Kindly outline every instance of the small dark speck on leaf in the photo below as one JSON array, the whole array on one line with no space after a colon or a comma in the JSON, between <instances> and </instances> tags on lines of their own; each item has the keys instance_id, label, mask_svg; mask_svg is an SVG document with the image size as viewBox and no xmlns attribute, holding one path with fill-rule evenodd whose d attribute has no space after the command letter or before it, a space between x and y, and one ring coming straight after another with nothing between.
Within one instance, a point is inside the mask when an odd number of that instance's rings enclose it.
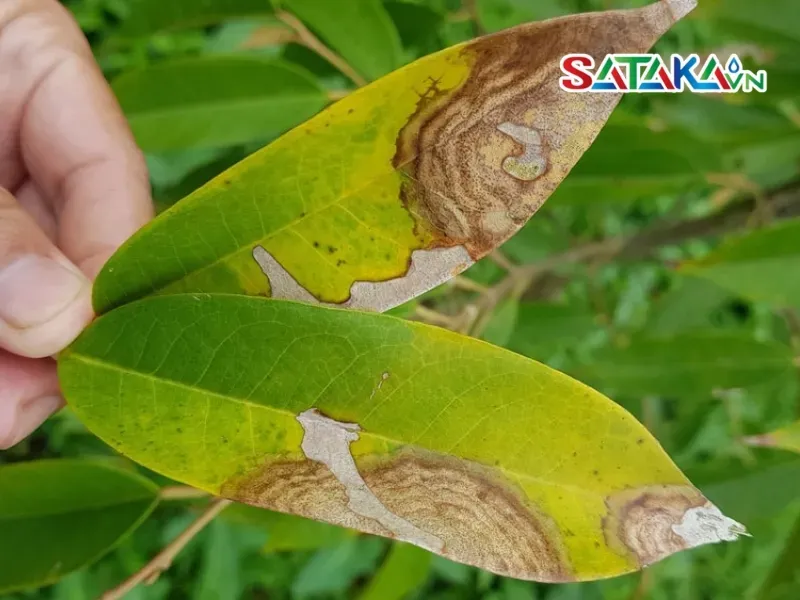
<instances>
[{"instance_id":1,"label":"small dark speck on leaf","mask_svg":"<svg viewBox=\"0 0 800 600\"><path fill-rule=\"evenodd\" d=\"M572 454L573 457L576 457L577 455L577 451L574 451Z\"/></svg>"},{"instance_id":2,"label":"small dark speck on leaf","mask_svg":"<svg viewBox=\"0 0 800 600\"><path fill-rule=\"evenodd\" d=\"M342 259L338 259L340 260L337 260L336 266L341 266L347 263L346 262L346 261Z\"/></svg>"},{"instance_id":3,"label":"small dark speck on leaf","mask_svg":"<svg viewBox=\"0 0 800 600\"><path fill-rule=\"evenodd\" d=\"M597 470L593 470L593 475L597 476L599 475L599 471Z\"/></svg>"},{"instance_id":4,"label":"small dark speck on leaf","mask_svg":"<svg viewBox=\"0 0 800 600\"><path fill-rule=\"evenodd\" d=\"M224 182L225 185L230 186L232 183L233 182L229 179L225 179Z\"/></svg>"},{"instance_id":5,"label":"small dark speck on leaf","mask_svg":"<svg viewBox=\"0 0 800 600\"><path fill-rule=\"evenodd\" d=\"M180 427L176 429L177 434L178 433L182 433L183 432L182 427L181 429Z\"/></svg>"},{"instance_id":6,"label":"small dark speck on leaf","mask_svg":"<svg viewBox=\"0 0 800 600\"><path fill-rule=\"evenodd\" d=\"M228 442L228 441L227 437L222 436L221 440L223 444L227 444Z\"/></svg>"},{"instance_id":7,"label":"small dark speck on leaf","mask_svg":"<svg viewBox=\"0 0 800 600\"><path fill-rule=\"evenodd\" d=\"M337 250L338 249L332 246L328 246L328 250L329 254L332 254L336 252Z\"/></svg>"},{"instance_id":8,"label":"small dark speck on leaf","mask_svg":"<svg viewBox=\"0 0 800 600\"><path fill-rule=\"evenodd\" d=\"M644 438L638 438L636 443L639 445L642 445L644 442Z\"/></svg>"},{"instance_id":9,"label":"small dark speck on leaf","mask_svg":"<svg viewBox=\"0 0 800 600\"><path fill-rule=\"evenodd\" d=\"M319 248L320 245L318 241L314 241L313 243L313 247L315 248Z\"/></svg>"},{"instance_id":10,"label":"small dark speck on leaf","mask_svg":"<svg viewBox=\"0 0 800 600\"><path fill-rule=\"evenodd\" d=\"M352 114L354 111L353 107L352 109L351 107L348 111L348 114Z\"/></svg>"}]
</instances>

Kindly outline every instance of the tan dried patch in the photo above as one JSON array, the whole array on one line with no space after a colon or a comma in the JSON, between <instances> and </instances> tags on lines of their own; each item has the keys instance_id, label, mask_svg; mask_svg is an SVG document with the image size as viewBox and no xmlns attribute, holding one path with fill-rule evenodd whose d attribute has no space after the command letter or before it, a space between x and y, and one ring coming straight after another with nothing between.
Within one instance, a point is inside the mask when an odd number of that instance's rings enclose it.
<instances>
[{"instance_id":1,"label":"tan dried patch","mask_svg":"<svg viewBox=\"0 0 800 600\"><path fill-rule=\"evenodd\" d=\"M506 576L548 582L571 581L573 577L558 528L550 519L531 506L518 491L485 468L459 459L444 458L437 455L423 456L416 451L403 453L389 459L359 460L359 470L372 493L394 514L444 542L441 554L459 562L469 564ZM393 537L392 533L373 520L356 515L347 507L348 499L345 489L322 463L304 460L269 464L259 472L223 486L222 495L245 503L330 522L386 537Z\"/></svg>"},{"instance_id":2,"label":"tan dried patch","mask_svg":"<svg viewBox=\"0 0 800 600\"><path fill-rule=\"evenodd\" d=\"M464 244L475 261L506 240L538 210L593 141L620 98L620 94L564 92L559 86L561 58L568 53L586 53L600 61L607 53L646 52L674 20L670 3L660 2L638 10L589 13L525 25L476 40L463 49L473 66L466 82L455 92L440 95L434 83L422 97L419 109L399 135L394 163L407 177L402 193L409 211L431 229L441 246ZM512 127L516 133L528 131L526 139L538 138L536 147L507 133Z\"/></svg>"},{"instance_id":3,"label":"tan dried patch","mask_svg":"<svg viewBox=\"0 0 800 600\"><path fill-rule=\"evenodd\" d=\"M258 471L243 477L236 478L223 485L220 491L221 496L247 504L327 522L377 535L392 537L390 532L377 522L352 512L348 507L348 498L345 488L324 464L309 460L270 462Z\"/></svg>"},{"instance_id":4,"label":"tan dried patch","mask_svg":"<svg viewBox=\"0 0 800 600\"><path fill-rule=\"evenodd\" d=\"M653 486L631 490L614 495L607 500L609 512L604 522L604 532L608 546L623 555L632 555L641 567L648 566L676 552L684 550L691 546L673 528L683 522L686 511L706 505L707 501L698 490L689 486L668 486Z\"/></svg>"}]
</instances>

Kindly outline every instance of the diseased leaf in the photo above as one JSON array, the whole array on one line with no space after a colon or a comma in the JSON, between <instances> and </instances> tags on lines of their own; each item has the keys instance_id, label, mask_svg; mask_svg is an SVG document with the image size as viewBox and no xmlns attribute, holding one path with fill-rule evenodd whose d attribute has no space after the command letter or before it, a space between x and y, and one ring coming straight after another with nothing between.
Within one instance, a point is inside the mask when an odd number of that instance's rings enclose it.
<instances>
[{"instance_id":1,"label":"diseased leaf","mask_svg":"<svg viewBox=\"0 0 800 600\"><path fill-rule=\"evenodd\" d=\"M634 570L678 551L704 543L735 539L742 526L728 520L691 485L644 427L619 406L575 380L521 356L442 329L359 311L324 309L299 303L238 296L197 294L154 297L122 307L96 320L59 358L59 380L73 410L92 431L122 453L164 475L224 497L406 541L458 561L519 578L562 582L605 577Z\"/></svg>"},{"instance_id":2,"label":"diseased leaf","mask_svg":"<svg viewBox=\"0 0 800 600\"><path fill-rule=\"evenodd\" d=\"M782 449L800 453L800 420L770 433L745 438L745 442L754 446L764 446Z\"/></svg>"},{"instance_id":3,"label":"diseased leaf","mask_svg":"<svg viewBox=\"0 0 800 600\"><path fill-rule=\"evenodd\" d=\"M328 0L274 0L276 4L292 13L302 21L357 71L368 80L376 79L402 65L402 48L398 32L385 8L380 0L347 0L347 2L332 2Z\"/></svg>"},{"instance_id":4,"label":"diseased leaf","mask_svg":"<svg viewBox=\"0 0 800 600\"><path fill-rule=\"evenodd\" d=\"M656 395L682 397L693 395L708 395L718 389L745 388L768 382L783 375L792 368L792 349L780 343L756 341L748 334L709 330L704 332L692 332L670 336L638 337L623 347L607 347L596 352L592 362L575 370L575 375L603 389L626 395Z\"/></svg>"},{"instance_id":5,"label":"diseased leaf","mask_svg":"<svg viewBox=\"0 0 800 600\"><path fill-rule=\"evenodd\" d=\"M130 4L128 16L124 20L118 32L123 37L143 37L157 33L195 27L207 26L228 20L252 17L264 17L273 13L270 0L133 0Z\"/></svg>"},{"instance_id":6,"label":"diseased leaf","mask_svg":"<svg viewBox=\"0 0 800 600\"><path fill-rule=\"evenodd\" d=\"M430 571L432 555L427 551L412 545L396 542L392 546L387 557L364 591L359 597L359 600L402 600L424 583Z\"/></svg>"},{"instance_id":7,"label":"diseased leaf","mask_svg":"<svg viewBox=\"0 0 800 600\"><path fill-rule=\"evenodd\" d=\"M768 302L781 307L800 306L800 278L790 275L800 271L800 219L796 218L728 240L704 259L689 263L681 267L682 272L707 279L723 287L752 300Z\"/></svg>"},{"instance_id":8,"label":"diseased leaf","mask_svg":"<svg viewBox=\"0 0 800 600\"><path fill-rule=\"evenodd\" d=\"M328 96L310 74L295 66L274 60L241 56L182 59L127 72L114 80L112 87L124 111L139 145L145 151L158 152L199 147L221 147L257 140L268 139L284 132L314 115L328 103Z\"/></svg>"},{"instance_id":9,"label":"diseased leaf","mask_svg":"<svg viewBox=\"0 0 800 600\"><path fill-rule=\"evenodd\" d=\"M52 459L0 466L0 588L0 592L49 585L71 572L97 560L140 524L156 506L159 489L151 482L133 472L103 462L67 459Z\"/></svg>"},{"instance_id":10,"label":"diseased leaf","mask_svg":"<svg viewBox=\"0 0 800 600\"><path fill-rule=\"evenodd\" d=\"M228 508L223 514L224 519L239 523L245 523L265 530L268 534L267 542L263 548L264 552L278 552L302 550L309 550L336 545L355 534L354 531L322 522L287 514L241 504L237 504Z\"/></svg>"},{"instance_id":11,"label":"diseased leaf","mask_svg":"<svg viewBox=\"0 0 800 600\"><path fill-rule=\"evenodd\" d=\"M565 52L586 52L599 58L609 52L645 52L677 18L692 8L693 0L665 0L638 10L583 14L523 26L432 54L340 100L314 118L215 178L137 233L108 262L96 281L94 302L98 314L151 293L226 292L282 298L379 311L396 306L461 272L516 232L556 188L595 137L619 99L619 94L572 94L559 89L559 61Z\"/></svg>"}]
</instances>

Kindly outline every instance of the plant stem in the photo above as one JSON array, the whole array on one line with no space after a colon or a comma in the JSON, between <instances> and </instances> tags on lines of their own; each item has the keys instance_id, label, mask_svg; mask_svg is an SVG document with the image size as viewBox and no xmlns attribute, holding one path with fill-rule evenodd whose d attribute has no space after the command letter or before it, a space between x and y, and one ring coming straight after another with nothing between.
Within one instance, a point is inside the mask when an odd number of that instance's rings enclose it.
<instances>
[{"instance_id":1,"label":"plant stem","mask_svg":"<svg viewBox=\"0 0 800 600\"><path fill-rule=\"evenodd\" d=\"M160 490L159 496L161 500L169 501L170 500L186 500L209 497L208 493L202 490L188 486L166 486Z\"/></svg>"},{"instance_id":2,"label":"plant stem","mask_svg":"<svg viewBox=\"0 0 800 600\"><path fill-rule=\"evenodd\" d=\"M290 13L281 10L276 12L276 16L283 22L296 32L299 42L326 60L353 81L357 86L361 87L367 84L367 81L359 74L355 70L350 64L320 41L299 19Z\"/></svg>"},{"instance_id":3,"label":"plant stem","mask_svg":"<svg viewBox=\"0 0 800 600\"><path fill-rule=\"evenodd\" d=\"M187 544L225 508L231 504L231 500L216 498L210 502L205 511L198 516L184 531L163 549L141 569L117 587L106 592L101 596L101 600L117 600L123 597L141 583L151 584L155 582L161 574L170 567L174 559Z\"/></svg>"}]
</instances>

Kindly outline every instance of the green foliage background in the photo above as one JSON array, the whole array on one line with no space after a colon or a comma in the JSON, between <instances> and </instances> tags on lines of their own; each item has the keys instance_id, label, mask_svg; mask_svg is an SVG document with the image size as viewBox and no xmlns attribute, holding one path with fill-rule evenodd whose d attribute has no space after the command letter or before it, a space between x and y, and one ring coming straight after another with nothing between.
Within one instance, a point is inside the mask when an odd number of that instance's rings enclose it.
<instances>
[{"instance_id":1,"label":"green foliage background","mask_svg":"<svg viewBox=\"0 0 800 600\"><path fill-rule=\"evenodd\" d=\"M795 0L702 0L694 15L667 34L656 49L664 54L738 51L748 66L768 69L769 93L715 97L687 94L626 96L598 140L547 204L502 250L503 257L483 260L465 275L474 285L447 285L391 312L452 327L550 364L605 392L641 419L698 487L728 515L747 524L754 538L677 554L642 572L604 582L551 586L508 580L442 559L389 554L391 542L261 511L231 509L200 534L153 586L136 588L130 599L331 598L478 600L796 599L800 597L800 457L777 450L748 448L740 439L782 426L800 417L798 381L800 274L800 71L800 12ZM301 43L261 0L75 0L66 2L87 35L147 155L157 207L163 208L353 88L353 82ZM423 55L486 32L561 14L645 4L636 0L287 0L283 4L368 80ZM93 599L141 567L197 514L192 501L165 501L145 523L102 560L48 588L6 596L7 598ZM111 452L65 409L25 442L0 455L0 464L58 457L108 456ZM716 250L724 239L767 227L767 232L737 247ZM186 21L187 28L163 30L171 20ZM161 485L164 479L131 465ZM212 18L184 19L201 11Z\"/></svg>"}]
</instances>

